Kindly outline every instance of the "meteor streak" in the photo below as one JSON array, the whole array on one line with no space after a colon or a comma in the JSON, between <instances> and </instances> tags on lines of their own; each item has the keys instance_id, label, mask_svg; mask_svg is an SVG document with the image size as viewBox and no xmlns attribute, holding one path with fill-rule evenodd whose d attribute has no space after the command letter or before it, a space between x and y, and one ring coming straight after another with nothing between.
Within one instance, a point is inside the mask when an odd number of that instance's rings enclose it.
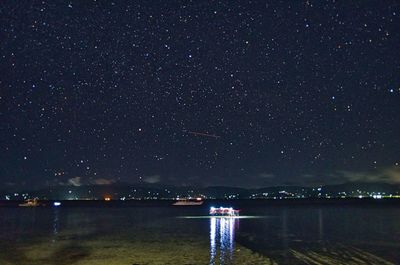
<instances>
[{"instance_id":1,"label":"meteor streak","mask_svg":"<svg viewBox=\"0 0 400 265\"><path fill-rule=\"evenodd\" d=\"M213 134L205 133L201 132L187 131L183 131L186 132L189 134L193 134L191 135L198 136L209 137L217 139L221 137L220 136Z\"/></svg>"}]
</instances>

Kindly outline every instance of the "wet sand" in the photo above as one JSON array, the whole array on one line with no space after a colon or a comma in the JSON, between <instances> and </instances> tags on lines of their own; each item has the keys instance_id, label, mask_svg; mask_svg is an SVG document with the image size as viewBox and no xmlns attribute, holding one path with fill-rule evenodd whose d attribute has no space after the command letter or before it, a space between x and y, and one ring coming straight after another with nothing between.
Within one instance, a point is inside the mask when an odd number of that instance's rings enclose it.
<instances>
[{"instance_id":1,"label":"wet sand","mask_svg":"<svg viewBox=\"0 0 400 265\"><path fill-rule=\"evenodd\" d=\"M189 265L221 264L244 265L249 264L270 265L275 264L267 258L239 245L236 246L231 259L221 260L227 258L218 253L215 257L214 262L210 260L209 242L203 242L189 241L181 242L172 240L164 242L138 242L118 241L108 238L104 238L100 240L79 242L66 240L61 242L53 243L47 243L8 247L7 251L3 251L0 255L0 263L4 265L79 265L173 265L181 264ZM5 250L2 245L1 249Z\"/></svg>"},{"instance_id":2,"label":"wet sand","mask_svg":"<svg viewBox=\"0 0 400 265\"><path fill-rule=\"evenodd\" d=\"M187 239L178 241L173 239L160 242L150 239L142 242L122 240L104 237L93 240L62 240L55 242L41 243L37 242L33 244L0 246L2 250L0 254L0 264L7 265L108 265L176 265L180 264L187 265L223 264L236 265L268 265L289 264L303 264L368 265L394 265L394 264L368 252L352 247L338 246L330 249L316 250L299 250L291 249L287 252L288 256L284 264L263 254L256 253L245 247L236 243L234 251L230 253L217 252L214 259L210 259L210 253L209 242Z\"/></svg>"}]
</instances>

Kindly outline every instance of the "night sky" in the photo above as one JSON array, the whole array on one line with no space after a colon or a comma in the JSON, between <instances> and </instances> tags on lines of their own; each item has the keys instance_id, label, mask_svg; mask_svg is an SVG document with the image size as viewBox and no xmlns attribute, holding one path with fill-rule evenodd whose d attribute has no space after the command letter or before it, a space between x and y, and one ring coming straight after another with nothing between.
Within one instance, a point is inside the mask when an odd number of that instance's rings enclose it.
<instances>
[{"instance_id":1,"label":"night sky","mask_svg":"<svg viewBox=\"0 0 400 265\"><path fill-rule=\"evenodd\" d=\"M52 1L0 1L0 187L43 187L49 185L70 185L122 183L153 183L177 185L217 185L251 187L282 185L319 185L355 181L400 183L400 1L394 1L164 1Z\"/></svg>"}]
</instances>

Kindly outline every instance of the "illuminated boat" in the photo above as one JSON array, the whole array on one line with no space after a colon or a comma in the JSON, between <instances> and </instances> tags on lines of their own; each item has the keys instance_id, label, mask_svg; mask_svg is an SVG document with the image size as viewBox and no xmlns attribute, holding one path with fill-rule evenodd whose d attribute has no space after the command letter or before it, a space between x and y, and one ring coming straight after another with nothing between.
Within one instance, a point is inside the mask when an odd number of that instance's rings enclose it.
<instances>
[{"instance_id":1,"label":"illuminated boat","mask_svg":"<svg viewBox=\"0 0 400 265\"><path fill-rule=\"evenodd\" d=\"M41 206L41 205L38 200L38 198L33 198L35 199L29 199L27 200L23 203L19 204L20 207L34 207Z\"/></svg>"},{"instance_id":2,"label":"illuminated boat","mask_svg":"<svg viewBox=\"0 0 400 265\"><path fill-rule=\"evenodd\" d=\"M197 206L202 205L204 201L200 198L195 198L197 199L179 199L174 203L172 204L175 206Z\"/></svg>"},{"instance_id":3,"label":"illuminated boat","mask_svg":"<svg viewBox=\"0 0 400 265\"><path fill-rule=\"evenodd\" d=\"M235 216L239 216L239 210L236 210L231 207L225 208L226 207L221 207L215 208L217 207L211 207L209 213L212 216L225 216L230 217Z\"/></svg>"}]
</instances>

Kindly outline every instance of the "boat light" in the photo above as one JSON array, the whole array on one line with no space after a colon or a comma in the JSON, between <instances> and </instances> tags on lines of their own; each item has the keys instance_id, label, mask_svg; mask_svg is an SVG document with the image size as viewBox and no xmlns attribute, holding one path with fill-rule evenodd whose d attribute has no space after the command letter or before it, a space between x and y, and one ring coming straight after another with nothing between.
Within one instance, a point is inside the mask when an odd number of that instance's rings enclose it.
<instances>
[{"instance_id":1,"label":"boat light","mask_svg":"<svg viewBox=\"0 0 400 265\"><path fill-rule=\"evenodd\" d=\"M61 206L61 202L54 202L53 205L57 207L60 206Z\"/></svg>"}]
</instances>

